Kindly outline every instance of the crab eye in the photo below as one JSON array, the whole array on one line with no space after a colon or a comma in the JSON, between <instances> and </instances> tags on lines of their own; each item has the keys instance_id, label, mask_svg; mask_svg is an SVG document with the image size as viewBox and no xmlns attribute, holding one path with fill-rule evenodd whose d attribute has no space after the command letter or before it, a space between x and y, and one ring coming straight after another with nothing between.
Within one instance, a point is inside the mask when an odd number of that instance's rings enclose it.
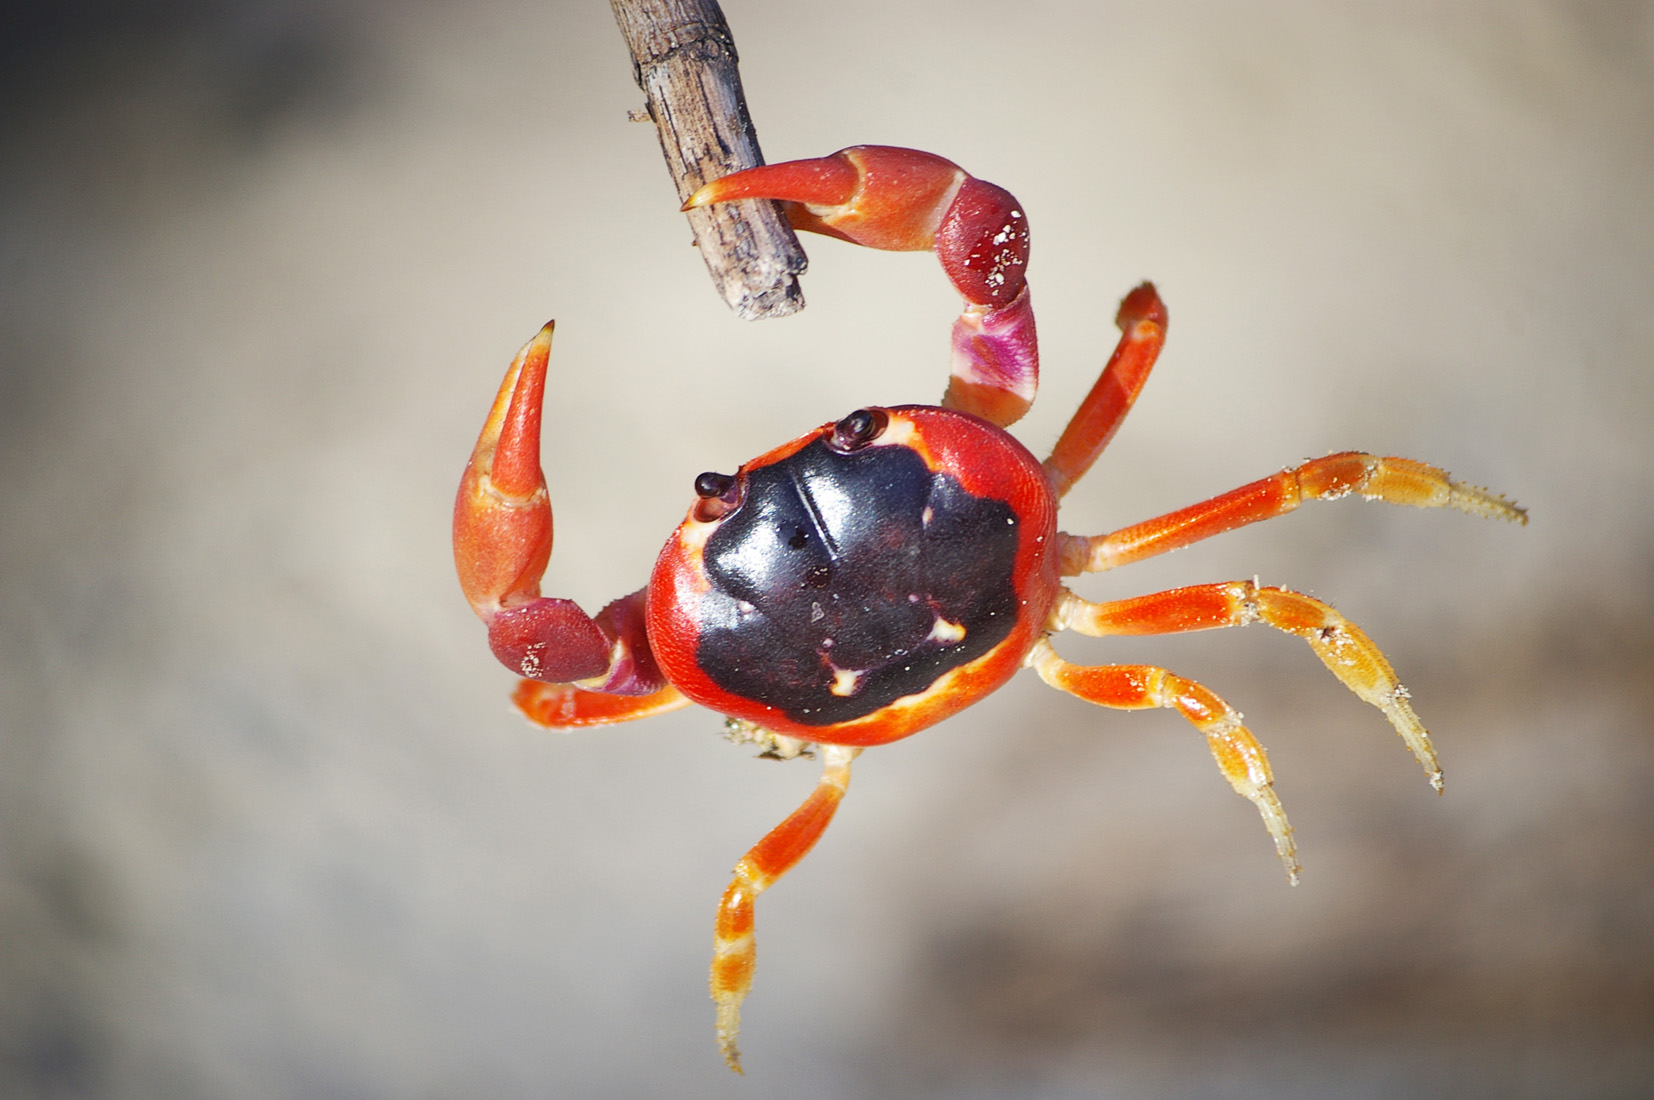
<instances>
[{"instance_id":1,"label":"crab eye","mask_svg":"<svg viewBox=\"0 0 1654 1100\"><path fill-rule=\"evenodd\" d=\"M701 522L714 522L741 504L743 493L739 480L735 476L708 471L701 474L695 479L694 488L699 499L694 508L694 518Z\"/></svg>"},{"instance_id":2,"label":"crab eye","mask_svg":"<svg viewBox=\"0 0 1654 1100\"><path fill-rule=\"evenodd\" d=\"M884 431L888 423L888 416L881 410L864 408L855 411L836 423L828 442L833 449L842 452L851 452L867 446Z\"/></svg>"},{"instance_id":3,"label":"crab eye","mask_svg":"<svg viewBox=\"0 0 1654 1100\"><path fill-rule=\"evenodd\" d=\"M694 488L697 495L703 499L707 499L721 497L734 486L735 478L729 475L708 471L701 474L695 479Z\"/></svg>"}]
</instances>

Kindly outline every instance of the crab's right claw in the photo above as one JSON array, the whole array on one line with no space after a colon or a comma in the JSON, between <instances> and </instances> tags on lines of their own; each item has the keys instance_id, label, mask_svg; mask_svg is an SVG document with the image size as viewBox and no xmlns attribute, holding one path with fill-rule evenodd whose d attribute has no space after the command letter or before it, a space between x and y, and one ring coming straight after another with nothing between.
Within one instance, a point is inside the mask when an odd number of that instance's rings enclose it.
<instances>
[{"instance_id":1,"label":"crab's right claw","mask_svg":"<svg viewBox=\"0 0 1654 1100\"><path fill-rule=\"evenodd\" d=\"M856 146L825 157L753 167L709 182L689 198L683 209L739 199L765 198L783 201L793 226L877 249L934 252L966 304L953 329L952 375L942 405L978 414L1006 427L1026 412L1037 390L1038 360L1033 313L1024 275L1029 253L1028 221L1016 198L999 186L974 178L956 164L933 154L898 147Z\"/></svg>"},{"instance_id":2,"label":"crab's right claw","mask_svg":"<svg viewBox=\"0 0 1654 1100\"><path fill-rule=\"evenodd\" d=\"M479 618L487 625L491 649L502 663L526 678L556 683L576 683L590 690L638 695L660 690L664 683L650 653L643 629L642 591L614 602L595 621L571 600L540 597L539 582L549 561L553 539L552 512L539 457L542 406L553 324L549 323L517 355L505 377L462 479L455 503L453 533L455 560L462 590Z\"/></svg>"}]
</instances>

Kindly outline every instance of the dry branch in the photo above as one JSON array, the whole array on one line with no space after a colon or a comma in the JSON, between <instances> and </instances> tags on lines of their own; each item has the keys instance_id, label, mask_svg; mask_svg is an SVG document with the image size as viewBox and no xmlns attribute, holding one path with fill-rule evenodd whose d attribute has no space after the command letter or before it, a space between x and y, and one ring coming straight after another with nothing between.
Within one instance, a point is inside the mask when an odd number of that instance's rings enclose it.
<instances>
[{"instance_id":1,"label":"dry branch","mask_svg":"<svg viewBox=\"0 0 1654 1100\"><path fill-rule=\"evenodd\" d=\"M741 89L735 45L724 17L715 0L610 0L633 60L634 78L647 97L647 112L656 124L663 153L682 202L708 180L764 163ZM693 210L687 216L714 283L730 307L744 319L785 316L804 307L798 280L808 261L777 203L749 200Z\"/></svg>"}]
</instances>

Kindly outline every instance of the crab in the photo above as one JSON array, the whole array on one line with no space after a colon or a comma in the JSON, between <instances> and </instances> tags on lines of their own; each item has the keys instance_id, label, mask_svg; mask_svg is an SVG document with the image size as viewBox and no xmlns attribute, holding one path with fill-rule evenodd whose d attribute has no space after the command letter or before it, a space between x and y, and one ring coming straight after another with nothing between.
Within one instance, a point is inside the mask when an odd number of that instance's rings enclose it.
<instances>
[{"instance_id":1,"label":"crab","mask_svg":"<svg viewBox=\"0 0 1654 1100\"><path fill-rule=\"evenodd\" d=\"M865 145L820 158L756 167L709 182L683 208L755 197L782 201L794 226L877 249L934 251L965 305L952 330L952 373L941 405L864 406L724 473L699 474L688 514L660 552L648 585L589 616L572 601L539 594L552 546L552 514L538 452L552 325L548 324L513 359L462 479L454 512L454 550L462 586L499 660L523 677L514 701L533 722L560 730L626 721L697 703L725 716L728 734L781 758L819 751L823 775L803 804L741 857L717 910L710 984L722 1057L738 1073L740 1009L755 967L754 901L807 855L834 817L862 749L908 737L977 702L1029 666L1050 686L1105 708L1171 708L1203 735L1229 785L1257 808L1292 883L1300 873L1292 834L1263 748L1236 710L1203 684L1147 664L1078 665L1059 656L1050 636L1065 629L1092 636L1164 634L1259 623L1299 636L1349 690L1384 713L1439 792L1443 781L1431 741L1390 664L1364 632L1322 600L1252 580L1221 581L1098 603L1069 591L1062 578L1116 568L1291 511L1303 502L1351 497L1526 522L1524 508L1419 461L1349 451L1311 460L1196 504L1104 534L1075 536L1057 530L1057 503L1097 460L1135 400L1164 344L1168 310L1149 282L1126 295L1115 318L1122 334L1105 368L1043 463L1006 431L1033 402L1039 362L1027 280L1028 219L1012 194L931 153Z\"/></svg>"}]
</instances>

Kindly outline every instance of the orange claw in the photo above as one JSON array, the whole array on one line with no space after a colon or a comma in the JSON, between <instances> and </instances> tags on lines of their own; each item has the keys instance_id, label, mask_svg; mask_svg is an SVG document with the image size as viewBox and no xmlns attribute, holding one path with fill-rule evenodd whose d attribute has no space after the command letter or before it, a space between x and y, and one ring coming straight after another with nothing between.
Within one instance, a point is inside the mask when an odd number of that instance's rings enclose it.
<instances>
[{"instance_id":1,"label":"orange claw","mask_svg":"<svg viewBox=\"0 0 1654 1100\"><path fill-rule=\"evenodd\" d=\"M1028 222L1015 197L1000 187L975 178L946 159L914 149L859 145L826 157L755 167L707 183L684 204L685 210L716 202L761 198L783 201L793 226L874 248L903 251L934 251L967 305L953 330L952 377L942 405L980 415L1004 427L1023 415L1036 395L1038 372L1037 341L1025 274L1029 251Z\"/></svg>"},{"instance_id":2,"label":"orange claw","mask_svg":"<svg viewBox=\"0 0 1654 1100\"><path fill-rule=\"evenodd\" d=\"M665 684L651 654L644 628L642 591L612 602L595 621L571 600L540 597L540 583L552 550L554 521L539 456L542 407L554 323L548 323L516 356L507 372L460 483L454 509L453 538L456 567L464 595L488 628L491 649L501 662L525 678L554 683L582 682L587 689L630 695L654 693Z\"/></svg>"},{"instance_id":3,"label":"orange claw","mask_svg":"<svg viewBox=\"0 0 1654 1100\"><path fill-rule=\"evenodd\" d=\"M750 198L768 198L792 204L787 212L796 228L826 234L871 248L895 251L925 251L934 248L937 228L968 175L956 165L940 157L920 151L888 147L866 146L846 149L826 157L753 167L706 183L683 205L684 210L719 202Z\"/></svg>"},{"instance_id":4,"label":"orange claw","mask_svg":"<svg viewBox=\"0 0 1654 1100\"><path fill-rule=\"evenodd\" d=\"M539 582L548 563L553 543L553 516L540 464L539 445L544 387L555 322L549 322L518 353L505 376L461 481L454 512L453 533L455 559L462 589L477 615L486 623L507 606L520 605L539 596Z\"/></svg>"}]
</instances>

